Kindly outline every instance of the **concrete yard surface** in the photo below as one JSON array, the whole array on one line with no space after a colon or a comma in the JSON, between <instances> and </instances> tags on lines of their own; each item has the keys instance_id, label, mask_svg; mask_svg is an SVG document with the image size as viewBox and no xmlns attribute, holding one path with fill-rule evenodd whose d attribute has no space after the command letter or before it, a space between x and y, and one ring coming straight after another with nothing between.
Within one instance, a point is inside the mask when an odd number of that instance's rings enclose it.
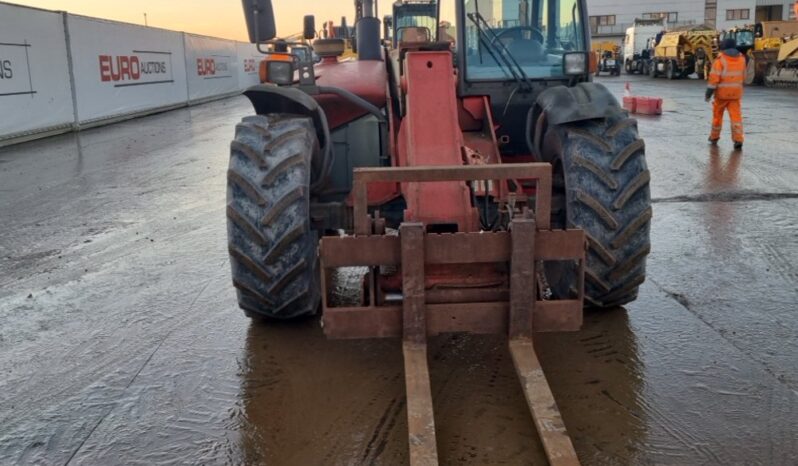
<instances>
[{"instance_id":1,"label":"concrete yard surface","mask_svg":"<svg viewBox=\"0 0 798 466\"><path fill-rule=\"evenodd\" d=\"M316 320L276 325L252 324L238 308L230 278L225 227L225 181L229 143L238 120L253 110L243 96L0 150L0 464L273 464L277 465L400 464L408 462L402 357L400 341L327 341ZM743 102L747 142L742 153L733 153L728 120L719 148L707 146L711 108L703 99L703 82L624 77L599 79L620 99L628 79L635 94L664 97L664 115L639 118L639 129L646 142L654 208L648 278L637 301L625 308L587 313L581 332L538 336L538 352L580 460L585 464L798 464L798 161L796 91L748 88ZM503 337L448 335L431 339L429 354L440 458L443 464L539 464L544 459ZM354 290L360 282L342 276L339 287Z\"/></svg>"}]
</instances>

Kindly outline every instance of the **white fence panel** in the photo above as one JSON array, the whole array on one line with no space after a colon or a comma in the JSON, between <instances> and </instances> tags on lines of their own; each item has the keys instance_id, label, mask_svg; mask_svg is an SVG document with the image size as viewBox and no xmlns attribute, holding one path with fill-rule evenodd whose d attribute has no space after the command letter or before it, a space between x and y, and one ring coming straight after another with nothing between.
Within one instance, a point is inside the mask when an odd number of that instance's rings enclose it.
<instances>
[{"instance_id":1,"label":"white fence panel","mask_svg":"<svg viewBox=\"0 0 798 466\"><path fill-rule=\"evenodd\" d=\"M201 36L184 33L186 65L188 80L188 92L190 102L234 93L239 91L239 76L236 43L232 41Z\"/></svg>"},{"instance_id":2,"label":"white fence panel","mask_svg":"<svg viewBox=\"0 0 798 466\"><path fill-rule=\"evenodd\" d=\"M239 42L8 4L0 2L0 146L75 128L92 126L234 94L258 83L259 64L263 57L253 45Z\"/></svg>"},{"instance_id":3,"label":"white fence panel","mask_svg":"<svg viewBox=\"0 0 798 466\"><path fill-rule=\"evenodd\" d=\"M239 88L243 90L260 83L259 76L259 70L260 62L264 59L264 55L258 51L255 45L247 43L238 42L236 45L239 62Z\"/></svg>"},{"instance_id":4,"label":"white fence panel","mask_svg":"<svg viewBox=\"0 0 798 466\"><path fill-rule=\"evenodd\" d=\"M182 33L73 15L68 15L68 25L73 62L77 102L77 113L81 125L101 120L183 105L187 102L187 90Z\"/></svg>"},{"instance_id":5,"label":"white fence panel","mask_svg":"<svg viewBox=\"0 0 798 466\"><path fill-rule=\"evenodd\" d=\"M74 121L74 115L62 14L4 4L0 4L0 141L32 134L70 128Z\"/></svg>"}]
</instances>

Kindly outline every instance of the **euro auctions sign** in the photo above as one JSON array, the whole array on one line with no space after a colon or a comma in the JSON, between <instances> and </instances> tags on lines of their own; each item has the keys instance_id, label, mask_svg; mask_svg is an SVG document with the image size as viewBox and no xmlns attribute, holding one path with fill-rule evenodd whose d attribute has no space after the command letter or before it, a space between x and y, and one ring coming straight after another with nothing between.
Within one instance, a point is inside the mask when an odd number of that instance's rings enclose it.
<instances>
[{"instance_id":1,"label":"euro auctions sign","mask_svg":"<svg viewBox=\"0 0 798 466\"><path fill-rule=\"evenodd\" d=\"M199 57L196 59L197 69L197 75L205 79L232 78L232 70L230 64L232 57L225 55L215 55L211 57Z\"/></svg>"},{"instance_id":2,"label":"euro auctions sign","mask_svg":"<svg viewBox=\"0 0 798 466\"><path fill-rule=\"evenodd\" d=\"M134 51L129 54L121 55L99 54L99 75L101 81L111 83L116 87L123 87L161 84L174 82L172 59L172 53L163 51Z\"/></svg>"},{"instance_id":3,"label":"euro auctions sign","mask_svg":"<svg viewBox=\"0 0 798 466\"><path fill-rule=\"evenodd\" d=\"M25 41L21 41L18 43L0 43L0 96L32 95L36 93L33 87L30 69L30 49L31 45Z\"/></svg>"}]
</instances>

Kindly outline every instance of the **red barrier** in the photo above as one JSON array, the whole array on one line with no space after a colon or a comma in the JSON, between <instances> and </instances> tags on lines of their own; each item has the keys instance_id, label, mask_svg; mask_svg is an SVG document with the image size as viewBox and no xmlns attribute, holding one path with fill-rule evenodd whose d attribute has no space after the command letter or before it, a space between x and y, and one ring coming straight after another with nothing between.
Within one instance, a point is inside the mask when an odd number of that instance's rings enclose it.
<instances>
[{"instance_id":1,"label":"red barrier","mask_svg":"<svg viewBox=\"0 0 798 466\"><path fill-rule=\"evenodd\" d=\"M625 96L623 99L623 108L632 114L655 115L662 115L662 98L656 97Z\"/></svg>"},{"instance_id":2,"label":"red barrier","mask_svg":"<svg viewBox=\"0 0 798 466\"><path fill-rule=\"evenodd\" d=\"M623 97L623 108L630 112L631 113L636 113L637 98L632 96L627 96Z\"/></svg>"},{"instance_id":3,"label":"red barrier","mask_svg":"<svg viewBox=\"0 0 798 466\"><path fill-rule=\"evenodd\" d=\"M635 113L649 115L662 115L662 98L654 97L635 97Z\"/></svg>"}]
</instances>

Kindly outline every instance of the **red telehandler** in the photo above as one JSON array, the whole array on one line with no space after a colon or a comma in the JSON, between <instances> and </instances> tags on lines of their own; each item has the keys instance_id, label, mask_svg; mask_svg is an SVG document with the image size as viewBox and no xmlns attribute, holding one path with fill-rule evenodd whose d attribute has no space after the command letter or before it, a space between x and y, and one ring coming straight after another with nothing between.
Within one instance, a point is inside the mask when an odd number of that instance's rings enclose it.
<instances>
[{"instance_id":1,"label":"red telehandler","mask_svg":"<svg viewBox=\"0 0 798 466\"><path fill-rule=\"evenodd\" d=\"M322 313L323 332L330 338L403 338L411 464L438 464L426 347L427 336L450 332L504 333L535 424L551 464L578 464L577 457L533 348L534 332L575 331L581 327L584 306L607 308L634 301L644 280L651 215L649 175L637 126L606 88L591 81L590 32L585 0L505 0L499 12L487 0L454 0L456 38L441 38L439 28L405 29L397 46L385 48L373 0L357 0L361 17L354 28L358 60L337 60L344 49L343 41L325 38L309 45L322 60L316 64L286 54L268 46L286 43L277 39L272 4L267 0L243 0L251 41L266 53L267 81L244 92L256 110L236 127L229 164L227 217L232 272L240 306L248 316L279 321ZM367 267L360 305L345 306L330 299L333 270L345 267ZM305 17L305 38L314 38L314 19Z\"/></svg>"}]
</instances>

